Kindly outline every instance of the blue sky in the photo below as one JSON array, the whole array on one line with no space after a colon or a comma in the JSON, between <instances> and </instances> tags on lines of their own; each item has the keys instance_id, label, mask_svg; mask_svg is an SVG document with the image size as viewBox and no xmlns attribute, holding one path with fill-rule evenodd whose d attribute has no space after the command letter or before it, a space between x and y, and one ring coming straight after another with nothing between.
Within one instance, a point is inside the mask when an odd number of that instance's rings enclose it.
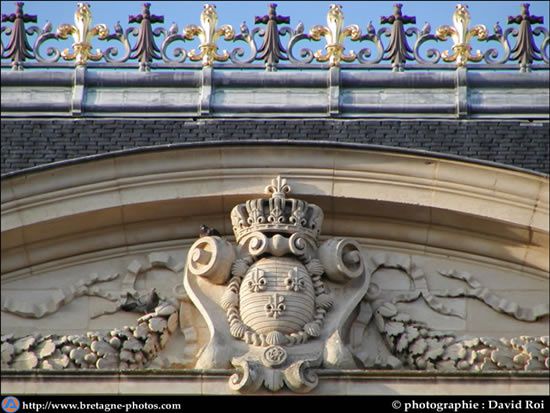
<instances>
[{"instance_id":1,"label":"blue sky","mask_svg":"<svg viewBox=\"0 0 550 413\"><path fill-rule=\"evenodd\" d=\"M295 26L299 21L303 21L307 29L315 24L325 23L326 13L330 4L337 3L343 6L347 24L358 24L364 29L371 19L378 28L380 16L391 14L393 1L274 1L279 5L278 10L280 14L291 16L291 26ZM203 3L212 3L216 5L221 24L229 23L237 27L245 19L249 26L253 25L254 16L266 14L268 1L162 1L148 0L152 4L151 12L165 16L165 24L169 25L175 20L181 28L187 24L198 23ZM417 16L417 25L421 25L428 20L434 28L441 24L450 24L454 7L459 1L401 1L404 5L403 10L406 14ZM481 23L492 27L497 20L504 26L508 15L518 14L521 1L464 1L460 3L468 4L473 24ZM141 9L142 1L90 1L95 23L107 23L111 29L118 19L124 27L127 23L128 14L137 14ZM28 13L37 14L39 19L38 25L43 25L47 19L55 24L72 23L77 1L25 1L25 9ZM549 15L549 1L531 1L531 14L543 15L547 26ZM1 1L2 13L11 13L14 8L14 1Z\"/></svg>"},{"instance_id":2,"label":"blue sky","mask_svg":"<svg viewBox=\"0 0 550 413\"><path fill-rule=\"evenodd\" d=\"M394 1L274 1L279 5L278 13L291 16L291 27L295 27L301 20L304 24L307 32L314 24L326 24L326 13L330 4L335 2L343 6L346 24L358 24L364 32L370 20L377 29L381 27L379 22L380 16L391 14ZM468 5L472 18L472 25L484 23L491 32L496 21L499 21L502 27L506 27L508 15L519 15L521 1L463 1ZM404 4L403 13L417 17L417 27L422 27L426 20L432 25L432 34L438 26L444 24L452 24L452 14L457 1L400 1ZM254 16L266 14L269 1L211 1L216 5L220 24L231 24L237 31L241 22L246 21L249 27L254 27ZM152 13L165 16L164 28L168 28L174 21L178 24L180 31L188 24L198 24L202 5L208 1L160 1L150 0ZM94 23L106 23L112 32L115 22L120 21L123 27L128 27L128 15L140 13L142 1L89 1L92 8ZM42 27L48 19L56 27L62 23L72 23L77 1L25 1L25 9L27 13L38 15L38 26ZM544 25L548 28L549 14L549 1L531 1L531 14L544 16ZM14 1L1 1L2 13L11 13L14 9Z\"/></svg>"}]
</instances>

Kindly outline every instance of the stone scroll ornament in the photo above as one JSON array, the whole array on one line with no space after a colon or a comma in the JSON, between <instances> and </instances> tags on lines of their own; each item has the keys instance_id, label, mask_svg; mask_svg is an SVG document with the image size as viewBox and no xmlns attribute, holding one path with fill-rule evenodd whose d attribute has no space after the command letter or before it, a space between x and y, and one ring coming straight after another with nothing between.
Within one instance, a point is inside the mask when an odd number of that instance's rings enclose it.
<instances>
[{"instance_id":1,"label":"stone scroll ornament","mask_svg":"<svg viewBox=\"0 0 550 413\"><path fill-rule=\"evenodd\" d=\"M283 178L277 176L265 190L271 197L249 200L232 208L231 218L237 246L217 236L202 237L194 243L189 252L184 279L186 292L205 318L210 334L210 340L199 356L195 368L204 369L237 367L237 372L230 377L229 384L232 389L242 391L255 391L263 385L273 392L286 386L296 392L309 392L319 383L314 368L333 366L336 360L351 356L342 339L344 324L367 291L370 278L365 270L358 244L353 240L332 238L320 244L319 237L323 220L323 212L318 206L305 201L288 197L291 188ZM338 298L327 288L329 282L338 293Z\"/></svg>"}]
</instances>

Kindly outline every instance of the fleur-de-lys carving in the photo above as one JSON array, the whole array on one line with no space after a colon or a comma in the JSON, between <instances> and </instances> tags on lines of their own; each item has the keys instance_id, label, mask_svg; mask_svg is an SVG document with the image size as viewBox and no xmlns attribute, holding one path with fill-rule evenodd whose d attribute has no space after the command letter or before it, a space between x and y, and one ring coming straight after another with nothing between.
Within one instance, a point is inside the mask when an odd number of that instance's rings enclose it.
<instances>
[{"instance_id":1,"label":"fleur-de-lys carving","mask_svg":"<svg viewBox=\"0 0 550 413\"><path fill-rule=\"evenodd\" d=\"M269 297L268 302L264 307L267 315L269 317L277 319L286 310L286 306L284 303L284 296L275 293Z\"/></svg>"},{"instance_id":2,"label":"fleur-de-lys carving","mask_svg":"<svg viewBox=\"0 0 550 413\"><path fill-rule=\"evenodd\" d=\"M137 42L131 50L132 54L130 56L131 59L138 59L140 63L140 71L148 71L151 63L153 59L161 59L159 47L155 43L154 37L160 35L160 32L154 32L152 28L153 23L164 23L164 16L154 15L150 13L150 3L144 3L141 14L129 16L129 23L140 23Z\"/></svg>"},{"instance_id":3,"label":"fleur-de-lys carving","mask_svg":"<svg viewBox=\"0 0 550 413\"><path fill-rule=\"evenodd\" d=\"M291 191L291 187L287 184L287 180L278 176L272 180L270 185L266 186L265 191L267 194L271 193L272 196L269 200L270 214L267 220L272 223L282 223L284 220L284 210L286 194Z\"/></svg>"},{"instance_id":4,"label":"fleur-de-lys carving","mask_svg":"<svg viewBox=\"0 0 550 413\"><path fill-rule=\"evenodd\" d=\"M251 273L251 278L248 282L248 287L251 292L257 292L264 291L267 287L267 280L265 276L265 271L255 268Z\"/></svg>"},{"instance_id":5,"label":"fleur-de-lys carving","mask_svg":"<svg viewBox=\"0 0 550 413\"><path fill-rule=\"evenodd\" d=\"M27 59L32 59L35 57L32 49L28 42L27 35L31 35L40 30L35 26L26 29L24 24L30 22L37 23L37 15L25 14L23 10L24 2L17 2L15 13L7 15L2 13L1 22L13 22L13 28L2 27L2 31L9 35L11 34L9 41L5 49L3 47L1 57L12 60L12 70L23 70L22 63Z\"/></svg>"},{"instance_id":6,"label":"fleur-de-lys carving","mask_svg":"<svg viewBox=\"0 0 550 413\"><path fill-rule=\"evenodd\" d=\"M403 15L401 10L403 5L397 2L394 6L393 14L389 16L382 16L380 22L382 24L391 24L392 26L389 34L390 38L390 42L386 49L384 59L391 60L393 71L401 71L404 63L408 60L414 60L413 50L409 45L406 38L406 34L404 28L405 24L416 23L416 17Z\"/></svg>"},{"instance_id":7,"label":"fleur-de-lys carving","mask_svg":"<svg viewBox=\"0 0 550 413\"><path fill-rule=\"evenodd\" d=\"M513 32L513 35L517 37L517 41L511 52L510 60L515 61L517 60L520 64L520 71L525 72L529 71L533 61L537 61L544 60L540 50L535 43L532 27L532 24L543 24L543 17L531 15L529 9L530 5L527 3L521 4L521 14L516 16L508 16L508 24L519 24L519 30ZM540 30L535 33L539 34Z\"/></svg>"},{"instance_id":8,"label":"fleur-de-lys carving","mask_svg":"<svg viewBox=\"0 0 550 413\"><path fill-rule=\"evenodd\" d=\"M200 19L201 23L201 27L194 25L187 26L184 31L184 36L186 40L191 40L198 36L200 41L199 49L199 53L195 50L189 51L189 58L193 61L202 61L203 66L212 66L214 61L226 61L229 57L229 53L225 50L220 54L217 53L218 49L216 42L222 35L225 40L232 40L235 35L233 28L229 25L224 25L217 29L218 17L215 5L205 4Z\"/></svg>"},{"instance_id":9,"label":"fleur-de-lys carving","mask_svg":"<svg viewBox=\"0 0 550 413\"><path fill-rule=\"evenodd\" d=\"M104 24L95 25L92 29L92 16L89 4L79 2L74 16L75 20L75 25L65 24L60 25L57 30L57 36L62 39L67 39L69 35L72 35L74 40L72 53L66 48L60 55L66 60L76 60L76 65L86 65L88 60L97 61L102 60L103 54L99 49L94 54L92 51L91 41L93 37L98 36L100 40L105 39L108 35L108 27Z\"/></svg>"},{"instance_id":10,"label":"fleur-de-lys carving","mask_svg":"<svg viewBox=\"0 0 550 413\"><path fill-rule=\"evenodd\" d=\"M273 223L283 223L285 218L283 214L283 210L285 203L284 198L272 198L269 200L270 208L270 214L268 218L268 222Z\"/></svg>"},{"instance_id":11,"label":"fleur-de-lys carving","mask_svg":"<svg viewBox=\"0 0 550 413\"><path fill-rule=\"evenodd\" d=\"M256 15L255 20L255 24L266 24L266 28L264 36L264 41L258 52L257 59L264 59L266 70L271 71L276 70L277 63L281 60L288 60L287 51L280 42L280 35L287 32L289 28L284 28L280 31L277 26L284 23L289 24L290 22L290 17L278 15L276 11L277 4L273 3L269 5L268 14L261 17Z\"/></svg>"},{"instance_id":12,"label":"fleur-de-lys carving","mask_svg":"<svg viewBox=\"0 0 550 413\"><path fill-rule=\"evenodd\" d=\"M472 54L472 49L470 45L472 38L476 37L480 40L485 40L488 36L487 28L483 25L477 25L473 28L469 28L470 16L467 6L458 4L453 15L453 21L454 27L446 25L438 27L435 35L438 40L446 40L450 36L454 43L451 54L447 49L441 55L444 61L449 62L456 62L457 66L461 67L465 66L468 61L478 62L483 59L483 55L479 50Z\"/></svg>"},{"instance_id":13,"label":"fleur-de-lys carving","mask_svg":"<svg viewBox=\"0 0 550 413\"><path fill-rule=\"evenodd\" d=\"M257 223L265 223L265 218L263 214L263 209L262 205L261 200L248 200L246 203L246 208L248 215L247 222L249 225Z\"/></svg>"},{"instance_id":14,"label":"fleur-de-lys carving","mask_svg":"<svg viewBox=\"0 0 550 413\"><path fill-rule=\"evenodd\" d=\"M285 285L287 290L291 290L297 292L302 291L305 287L305 280L302 274L299 273L297 267L296 267L289 271L288 275L285 279Z\"/></svg>"},{"instance_id":15,"label":"fleur-de-lys carving","mask_svg":"<svg viewBox=\"0 0 550 413\"><path fill-rule=\"evenodd\" d=\"M327 16L327 26L316 25L310 31L309 38L317 41L324 37L327 43L325 47L326 53L323 53L321 49L314 53L314 56L318 62L329 62L330 66L339 66L341 61L348 62L353 62L357 57L353 51L346 55L344 52L345 48L343 43L346 37L350 37L353 40L358 40L361 36L361 32L358 25L351 25L344 28L344 16L341 5L331 4Z\"/></svg>"},{"instance_id":16,"label":"fleur-de-lys carving","mask_svg":"<svg viewBox=\"0 0 550 413\"><path fill-rule=\"evenodd\" d=\"M292 214L288 221L296 225L304 226L307 224L306 213L306 203L301 200L292 200Z\"/></svg>"},{"instance_id":17,"label":"fleur-de-lys carving","mask_svg":"<svg viewBox=\"0 0 550 413\"><path fill-rule=\"evenodd\" d=\"M270 185L266 186L264 190L265 194L270 194L274 198L286 198L286 194L290 192L292 188L287 184L287 180L285 178L281 178L281 176L278 176L272 180Z\"/></svg>"}]
</instances>

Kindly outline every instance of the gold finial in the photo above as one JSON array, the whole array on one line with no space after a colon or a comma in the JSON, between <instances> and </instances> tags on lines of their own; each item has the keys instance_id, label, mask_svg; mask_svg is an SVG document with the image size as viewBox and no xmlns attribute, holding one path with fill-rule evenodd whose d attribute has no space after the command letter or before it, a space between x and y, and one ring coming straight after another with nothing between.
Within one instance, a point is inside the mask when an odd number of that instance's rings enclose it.
<instances>
[{"instance_id":1,"label":"gold finial","mask_svg":"<svg viewBox=\"0 0 550 413\"><path fill-rule=\"evenodd\" d=\"M276 178L272 179L271 184L265 187L264 193L271 194L272 198L286 198L286 194L291 191L291 187L287 184L287 180L285 178L281 178L281 176L277 176Z\"/></svg>"},{"instance_id":2,"label":"gold finial","mask_svg":"<svg viewBox=\"0 0 550 413\"><path fill-rule=\"evenodd\" d=\"M219 38L223 36L225 40L232 40L235 35L232 26L228 25L224 25L217 29L218 17L215 5L205 4L200 17L201 27L194 25L187 26L184 31L184 35L186 39L191 40L198 36L200 41L199 49L199 53L195 50L190 51L189 56L192 61L198 61L202 60L203 66L211 66L214 61L225 61L229 58L229 54L225 49L222 54L217 54L218 48L216 43Z\"/></svg>"},{"instance_id":3,"label":"gold finial","mask_svg":"<svg viewBox=\"0 0 550 413\"><path fill-rule=\"evenodd\" d=\"M458 67L464 67L468 61L478 62L482 60L483 55L478 49L475 54L470 53L472 49L470 45L472 38L476 37L480 40L485 40L488 36L487 28L483 25L477 25L471 29L469 28L470 18L470 14L466 5L458 4L453 15L453 21L454 27L446 25L439 27L436 32L436 37L441 40L445 40L450 36L454 43L451 53L447 50L442 53L443 61L450 62L456 61Z\"/></svg>"},{"instance_id":4,"label":"gold finial","mask_svg":"<svg viewBox=\"0 0 550 413\"><path fill-rule=\"evenodd\" d=\"M350 62L355 60L357 55L352 51L346 55L344 53L344 41L346 37L350 37L354 40L360 39L361 33L358 25L351 25L344 28L344 16L341 5L331 4L327 16L327 26L317 25L311 28L309 35L312 39L317 41L324 36L327 43L325 47L326 53L323 54L322 50L318 50L314 55L317 61L322 62L329 61L330 66L339 66L341 61Z\"/></svg>"},{"instance_id":5,"label":"gold finial","mask_svg":"<svg viewBox=\"0 0 550 413\"><path fill-rule=\"evenodd\" d=\"M92 15L90 9L90 5L85 3L78 3L74 17L75 21L75 25L65 24L60 25L57 31L58 38L67 39L70 34L74 39L72 54L66 48L60 55L66 60L76 60L76 65L86 65L88 60L97 61L103 57L103 53L97 48L95 54L91 52L92 47L90 41L95 36L99 36L99 39L105 39L108 35L108 27L104 24L100 24L90 29L92 20Z\"/></svg>"}]
</instances>

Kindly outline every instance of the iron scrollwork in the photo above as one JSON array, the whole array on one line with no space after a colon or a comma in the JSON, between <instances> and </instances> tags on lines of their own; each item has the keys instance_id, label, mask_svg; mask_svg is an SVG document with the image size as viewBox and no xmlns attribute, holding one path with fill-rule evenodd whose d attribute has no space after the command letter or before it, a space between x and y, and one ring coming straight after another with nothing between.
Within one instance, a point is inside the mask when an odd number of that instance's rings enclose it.
<instances>
[{"instance_id":1,"label":"iron scrollwork","mask_svg":"<svg viewBox=\"0 0 550 413\"><path fill-rule=\"evenodd\" d=\"M7 46L2 45L1 55L3 59L11 59L12 70L23 70L22 63L27 59L35 59L33 48L29 45L28 37L39 32L38 26L32 26L26 29L25 24L30 22L37 23L37 16L24 13L23 8L24 2L16 2L16 12L8 15L2 13L1 22L13 22L12 28L1 26L1 32L5 33L10 36Z\"/></svg>"},{"instance_id":2,"label":"iron scrollwork","mask_svg":"<svg viewBox=\"0 0 550 413\"><path fill-rule=\"evenodd\" d=\"M136 23L140 24L139 29L135 28L128 29L126 33L130 32L133 36L137 36L136 44L132 47L128 56L129 59L137 59L139 62L139 71L149 71L152 60L161 60L160 50L155 41L155 37L158 37L166 31L162 28L153 30L152 24L157 23L164 23L164 16L153 15L150 11L150 3L144 3L141 14L135 15L129 15L128 23Z\"/></svg>"},{"instance_id":3,"label":"iron scrollwork","mask_svg":"<svg viewBox=\"0 0 550 413\"><path fill-rule=\"evenodd\" d=\"M263 38L263 43L258 50L258 54L256 55L256 59L260 59L264 61L265 66L267 71L272 71L276 70L278 63L282 60L289 60L287 49L282 45L280 37L292 31L287 25L279 30L279 24L290 24L290 16L277 15L277 4L273 3L269 7L268 14L263 16L255 16L255 24L265 24L267 29L259 31L259 36Z\"/></svg>"},{"instance_id":4,"label":"iron scrollwork","mask_svg":"<svg viewBox=\"0 0 550 413\"><path fill-rule=\"evenodd\" d=\"M126 29L117 21L111 33L105 24L92 25L92 16L89 4L77 3L74 24L62 24L55 27L48 20L41 28L25 24L38 22L38 16L24 13L22 1L17 3L13 14L2 14L2 35L1 54L2 60L9 60L12 70L22 70L38 62L41 66L63 66L62 61L74 61L77 66L85 66L91 61L97 62L94 67L114 67L123 63L138 67L140 71L149 72L155 61L155 68L170 68L188 62L197 62L199 66L211 67L218 62L228 65L249 65L254 69L260 62L267 72L284 68L286 63L304 65L319 63L332 67L355 65L369 69L387 62L393 71L431 67L438 64L450 63L457 67L476 67L483 64L491 65L495 69L509 69L516 61L522 73L538 68L548 69L550 41L548 29L542 26L544 17L531 15L528 3L522 4L520 14L508 17L506 28L496 21L491 34L484 25L470 24L471 16L466 5L457 5L452 18L454 24L439 26L434 33L428 21L420 28L415 26L417 17L404 15L401 4L395 3L392 14L381 17L379 23L384 27L376 28L371 21L362 33L359 24L344 25L343 7L334 3L328 9L325 25L313 25L308 31L300 21L294 29L290 27L290 16L277 15L277 4L269 4L267 14L254 17L254 26L250 27L243 21L237 34L231 25L218 25L218 14L214 5L206 4L200 16L200 24L186 24L181 32L176 21L168 29L154 25L164 23L164 16L152 14L149 3L143 3L141 13L129 16ZM324 48L316 50L308 46L298 49L298 43L305 41L316 42L325 40ZM51 39L59 42L70 38L74 39L70 47L45 47ZM219 51L218 43L223 40L235 45L234 49ZM375 46L365 47L356 52L348 49L351 44L362 46L367 41ZM450 39L454 42L447 51L438 45ZM472 47L475 39L487 48L474 51ZM119 42L124 50L119 56L119 48L109 45L110 40ZM92 40L99 42L100 48L92 49ZM190 45L196 38L199 42L194 48ZM437 46L425 48L431 41ZM490 47L496 42L499 47ZM534 66L537 61L543 65Z\"/></svg>"},{"instance_id":5,"label":"iron scrollwork","mask_svg":"<svg viewBox=\"0 0 550 413\"><path fill-rule=\"evenodd\" d=\"M535 16L530 14L529 4L525 3L521 5L521 14L516 16L508 16L508 24L518 24L520 29L511 31L512 36L517 38L516 43L511 51L510 60L519 62L521 71L525 72L530 70L531 64L535 61L539 61L543 60L548 64L548 54L543 53L548 46L548 30L541 27L532 30L532 24L543 24L543 16ZM534 37L542 34L545 36L540 49L536 45Z\"/></svg>"},{"instance_id":6,"label":"iron scrollwork","mask_svg":"<svg viewBox=\"0 0 550 413\"><path fill-rule=\"evenodd\" d=\"M415 58L412 49L407 40L407 36L413 35L410 33L408 34L404 29L405 24L416 24L416 16L407 16L402 13L402 4L398 3L394 5L393 14L385 17L383 15L380 20L380 24L390 24L392 25L391 29L384 29L383 33L390 38L389 43L385 50L384 60L391 60L393 71L403 71L403 65L408 61L414 61Z\"/></svg>"}]
</instances>

